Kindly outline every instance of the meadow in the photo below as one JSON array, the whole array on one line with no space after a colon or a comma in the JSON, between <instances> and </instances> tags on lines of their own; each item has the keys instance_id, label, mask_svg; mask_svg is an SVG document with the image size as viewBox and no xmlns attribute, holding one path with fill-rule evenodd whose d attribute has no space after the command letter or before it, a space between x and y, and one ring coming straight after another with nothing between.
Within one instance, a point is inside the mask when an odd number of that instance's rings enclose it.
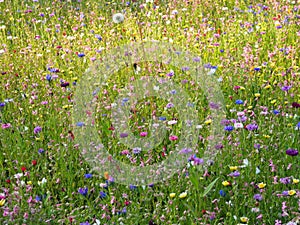
<instances>
[{"instance_id":1,"label":"meadow","mask_svg":"<svg viewBox=\"0 0 300 225\"><path fill-rule=\"evenodd\" d=\"M300 213L300 160L299 156L300 136L300 64L300 4L296 1L280 0L257 1L167 0L108 0L70 0L66 1L28 0L0 0L0 224L20 224L24 225L57 224L99 225L106 224L143 225L165 224L180 225L220 224L229 225L254 224L269 225L299 225ZM147 42L157 46L162 43L181 48L160 48L161 55L142 49L141 57L152 56L155 60L124 63L120 58L132 55L119 47L130 44ZM173 54L173 58L192 55L190 65L201 65L200 79L195 81L193 68L184 64L171 64L166 62L164 52ZM127 165L127 173L114 173L96 161L101 155L107 157L107 164L113 159L121 165ZM133 94L135 82L144 81L151 78L159 81L158 86L153 86L157 95L150 95L141 84L138 95ZM165 162L167 170L157 169L153 179L138 176L131 168L141 171L145 168L152 168ZM95 137L103 143L97 149L100 153L87 152L92 159L86 157L86 148L93 147ZM114 108L118 104L129 107L122 118ZM104 80L106 72L98 68L109 69L122 62L122 69L109 70L110 76ZM91 111L85 110L91 99L94 105ZM218 88L219 92L212 91L206 86ZM183 159L184 164L177 168L177 162ZM209 97L214 96L219 102L210 101ZM88 124L92 114L92 127Z\"/></svg>"}]
</instances>

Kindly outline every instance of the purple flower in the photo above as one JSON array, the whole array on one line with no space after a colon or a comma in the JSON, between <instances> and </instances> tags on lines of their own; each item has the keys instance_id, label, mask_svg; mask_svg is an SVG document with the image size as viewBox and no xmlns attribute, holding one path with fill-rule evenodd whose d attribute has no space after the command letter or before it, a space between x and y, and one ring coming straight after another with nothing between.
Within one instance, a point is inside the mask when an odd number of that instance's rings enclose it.
<instances>
[{"instance_id":1,"label":"purple flower","mask_svg":"<svg viewBox=\"0 0 300 225\"><path fill-rule=\"evenodd\" d=\"M192 152L192 149L188 148L184 148L178 153L181 154L187 154Z\"/></svg>"},{"instance_id":2,"label":"purple flower","mask_svg":"<svg viewBox=\"0 0 300 225\"><path fill-rule=\"evenodd\" d=\"M80 225L90 225L90 224L87 220L86 222L80 223Z\"/></svg>"},{"instance_id":3,"label":"purple flower","mask_svg":"<svg viewBox=\"0 0 300 225\"><path fill-rule=\"evenodd\" d=\"M263 199L261 194L255 194L253 198L257 201L261 201Z\"/></svg>"},{"instance_id":4,"label":"purple flower","mask_svg":"<svg viewBox=\"0 0 300 225\"><path fill-rule=\"evenodd\" d=\"M81 195L86 196L88 192L88 188L79 188L78 191Z\"/></svg>"},{"instance_id":5,"label":"purple flower","mask_svg":"<svg viewBox=\"0 0 300 225\"><path fill-rule=\"evenodd\" d=\"M288 149L287 151L286 149L286 154L292 156L297 156L298 154L298 150L296 149Z\"/></svg>"},{"instance_id":6,"label":"purple flower","mask_svg":"<svg viewBox=\"0 0 300 225\"><path fill-rule=\"evenodd\" d=\"M169 103L165 106L169 109L169 108L173 108L174 106L174 104L173 103Z\"/></svg>"},{"instance_id":7,"label":"purple flower","mask_svg":"<svg viewBox=\"0 0 300 225\"><path fill-rule=\"evenodd\" d=\"M61 83L61 87L65 87L69 86L69 82L63 82L65 83Z\"/></svg>"},{"instance_id":8,"label":"purple flower","mask_svg":"<svg viewBox=\"0 0 300 225\"><path fill-rule=\"evenodd\" d=\"M120 138L123 138L128 137L128 134L126 133L121 133L120 136Z\"/></svg>"},{"instance_id":9,"label":"purple flower","mask_svg":"<svg viewBox=\"0 0 300 225\"><path fill-rule=\"evenodd\" d=\"M100 191L100 198L105 198L107 195L105 192Z\"/></svg>"},{"instance_id":10,"label":"purple flower","mask_svg":"<svg viewBox=\"0 0 300 225\"><path fill-rule=\"evenodd\" d=\"M246 129L250 131L257 130L258 129L258 125L256 124L248 124L246 127Z\"/></svg>"},{"instance_id":11,"label":"purple flower","mask_svg":"<svg viewBox=\"0 0 300 225\"><path fill-rule=\"evenodd\" d=\"M286 92L290 90L292 86L284 86L280 89L283 91L287 91Z\"/></svg>"},{"instance_id":12,"label":"purple flower","mask_svg":"<svg viewBox=\"0 0 300 225\"><path fill-rule=\"evenodd\" d=\"M34 134L37 134L41 132L42 130L43 129L39 126L38 126L34 128Z\"/></svg>"},{"instance_id":13,"label":"purple flower","mask_svg":"<svg viewBox=\"0 0 300 225\"><path fill-rule=\"evenodd\" d=\"M286 177L284 178L280 178L280 183L285 184L290 184L291 182L291 178L290 177Z\"/></svg>"}]
</instances>

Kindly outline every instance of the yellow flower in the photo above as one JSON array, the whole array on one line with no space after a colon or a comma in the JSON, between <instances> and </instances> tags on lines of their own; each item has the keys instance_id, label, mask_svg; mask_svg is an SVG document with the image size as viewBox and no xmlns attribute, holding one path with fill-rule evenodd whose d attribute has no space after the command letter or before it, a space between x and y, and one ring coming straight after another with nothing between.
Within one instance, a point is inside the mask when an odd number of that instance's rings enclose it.
<instances>
[{"instance_id":1,"label":"yellow flower","mask_svg":"<svg viewBox=\"0 0 300 225\"><path fill-rule=\"evenodd\" d=\"M293 184L298 184L299 183L299 179L293 179Z\"/></svg>"},{"instance_id":2,"label":"yellow flower","mask_svg":"<svg viewBox=\"0 0 300 225\"><path fill-rule=\"evenodd\" d=\"M0 207L4 205L6 200L5 199L1 199L3 200L0 200Z\"/></svg>"},{"instance_id":3,"label":"yellow flower","mask_svg":"<svg viewBox=\"0 0 300 225\"><path fill-rule=\"evenodd\" d=\"M255 93L255 97L260 97L261 96L260 93Z\"/></svg>"},{"instance_id":4,"label":"yellow flower","mask_svg":"<svg viewBox=\"0 0 300 225\"><path fill-rule=\"evenodd\" d=\"M258 186L261 190L263 188L267 185L264 183L259 183Z\"/></svg>"},{"instance_id":5,"label":"yellow flower","mask_svg":"<svg viewBox=\"0 0 300 225\"><path fill-rule=\"evenodd\" d=\"M240 218L241 222L246 223L250 220L246 217L242 217Z\"/></svg>"},{"instance_id":6,"label":"yellow flower","mask_svg":"<svg viewBox=\"0 0 300 225\"><path fill-rule=\"evenodd\" d=\"M180 194L179 197L180 198L185 198L187 196L187 192L184 192Z\"/></svg>"},{"instance_id":7,"label":"yellow flower","mask_svg":"<svg viewBox=\"0 0 300 225\"><path fill-rule=\"evenodd\" d=\"M172 198L173 198L177 195L174 193L170 193L169 197L170 196Z\"/></svg>"},{"instance_id":8,"label":"yellow flower","mask_svg":"<svg viewBox=\"0 0 300 225\"><path fill-rule=\"evenodd\" d=\"M212 122L212 120L210 118L208 121L207 119L204 123L207 125L211 124Z\"/></svg>"},{"instance_id":9,"label":"yellow flower","mask_svg":"<svg viewBox=\"0 0 300 225\"><path fill-rule=\"evenodd\" d=\"M231 184L227 181L223 181L222 184L225 186L227 186Z\"/></svg>"},{"instance_id":10,"label":"yellow flower","mask_svg":"<svg viewBox=\"0 0 300 225\"><path fill-rule=\"evenodd\" d=\"M238 167L236 166L231 166L229 167L231 171L234 171L238 169Z\"/></svg>"},{"instance_id":11,"label":"yellow flower","mask_svg":"<svg viewBox=\"0 0 300 225\"><path fill-rule=\"evenodd\" d=\"M295 190L291 190L287 192L289 193L288 194L291 196L295 194L297 192Z\"/></svg>"}]
</instances>

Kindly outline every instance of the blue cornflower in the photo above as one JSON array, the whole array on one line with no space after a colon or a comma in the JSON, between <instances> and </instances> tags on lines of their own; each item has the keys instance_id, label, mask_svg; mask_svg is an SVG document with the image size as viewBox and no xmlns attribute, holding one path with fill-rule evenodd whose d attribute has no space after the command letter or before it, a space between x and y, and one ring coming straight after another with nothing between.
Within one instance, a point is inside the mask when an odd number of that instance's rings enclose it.
<instances>
[{"instance_id":1,"label":"blue cornflower","mask_svg":"<svg viewBox=\"0 0 300 225\"><path fill-rule=\"evenodd\" d=\"M78 191L81 195L86 196L88 193L88 188L79 188Z\"/></svg>"},{"instance_id":2,"label":"blue cornflower","mask_svg":"<svg viewBox=\"0 0 300 225\"><path fill-rule=\"evenodd\" d=\"M224 190L220 190L219 192L220 196L225 197L226 196L226 192Z\"/></svg>"},{"instance_id":3,"label":"blue cornflower","mask_svg":"<svg viewBox=\"0 0 300 225\"><path fill-rule=\"evenodd\" d=\"M225 126L224 129L226 131L230 131L234 130L234 127L229 125L230 126Z\"/></svg>"},{"instance_id":4,"label":"blue cornflower","mask_svg":"<svg viewBox=\"0 0 300 225\"><path fill-rule=\"evenodd\" d=\"M50 82L52 80L52 76L49 74L46 75L46 80L48 80Z\"/></svg>"},{"instance_id":5,"label":"blue cornflower","mask_svg":"<svg viewBox=\"0 0 300 225\"><path fill-rule=\"evenodd\" d=\"M129 187L130 190L134 190L138 188L134 185L130 184Z\"/></svg>"},{"instance_id":6,"label":"blue cornflower","mask_svg":"<svg viewBox=\"0 0 300 225\"><path fill-rule=\"evenodd\" d=\"M166 117L159 117L159 120L164 121L166 120Z\"/></svg>"},{"instance_id":7,"label":"blue cornflower","mask_svg":"<svg viewBox=\"0 0 300 225\"><path fill-rule=\"evenodd\" d=\"M88 174L90 173L84 175L85 177L85 178L89 179L87 178L92 178L92 174Z\"/></svg>"},{"instance_id":8,"label":"blue cornflower","mask_svg":"<svg viewBox=\"0 0 300 225\"><path fill-rule=\"evenodd\" d=\"M239 105L242 104L243 104L243 100L239 100L241 99L235 101L235 103Z\"/></svg>"},{"instance_id":9,"label":"blue cornflower","mask_svg":"<svg viewBox=\"0 0 300 225\"><path fill-rule=\"evenodd\" d=\"M105 192L100 191L100 198L105 198L107 195Z\"/></svg>"},{"instance_id":10,"label":"blue cornflower","mask_svg":"<svg viewBox=\"0 0 300 225\"><path fill-rule=\"evenodd\" d=\"M84 126L84 122L78 122L77 121L76 126L80 127Z\"/></svg>"}]
</instances>

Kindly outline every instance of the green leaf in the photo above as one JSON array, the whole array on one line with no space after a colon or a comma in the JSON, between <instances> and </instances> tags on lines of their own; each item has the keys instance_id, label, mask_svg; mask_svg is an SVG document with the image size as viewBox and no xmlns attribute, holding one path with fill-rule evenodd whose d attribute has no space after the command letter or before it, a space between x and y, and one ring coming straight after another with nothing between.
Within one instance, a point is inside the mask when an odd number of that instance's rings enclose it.
<instances>
[{"instance_id":1,"label":"green leaf","mask_svg":"<svg viewBox=\"0 0 300 225\"><path fill-rule=\"evenodd\" d=\"M202 197L205 197L210 191L213 187L215 183L216 183L219 178L216 178L213 182L209 184L202 195Z\"/></svg>"}]
</instances>

